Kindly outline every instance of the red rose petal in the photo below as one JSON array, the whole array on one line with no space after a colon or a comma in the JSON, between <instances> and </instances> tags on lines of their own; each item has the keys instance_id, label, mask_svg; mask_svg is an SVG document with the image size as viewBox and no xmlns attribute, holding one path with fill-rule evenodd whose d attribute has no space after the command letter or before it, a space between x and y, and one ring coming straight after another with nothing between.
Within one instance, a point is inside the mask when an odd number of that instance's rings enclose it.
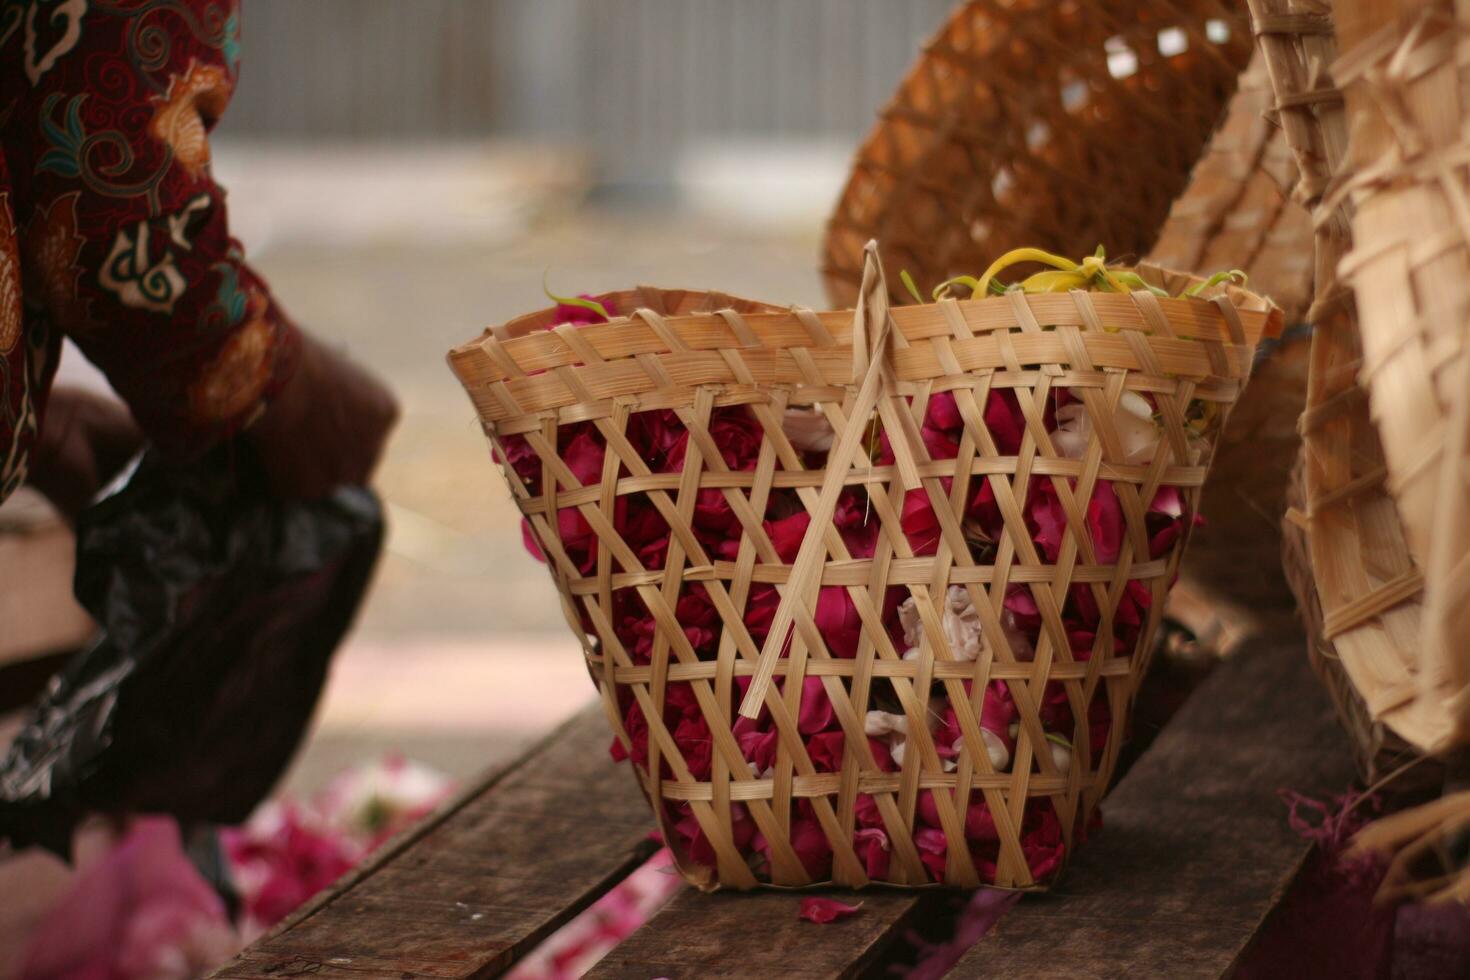
<instances>
[{"instance_id":1,"label":"red rose petal","mask_svg":"<svg viewBox=\"0 0 1470 980\"><path fill-rule=\"evenodd\" d=\"M801 899L799 917L806 921L818 924L828 924L837 920L857 914L861 908L861 903L851 905L829 898L809 897Z\"/></svg>"}]
</instances>

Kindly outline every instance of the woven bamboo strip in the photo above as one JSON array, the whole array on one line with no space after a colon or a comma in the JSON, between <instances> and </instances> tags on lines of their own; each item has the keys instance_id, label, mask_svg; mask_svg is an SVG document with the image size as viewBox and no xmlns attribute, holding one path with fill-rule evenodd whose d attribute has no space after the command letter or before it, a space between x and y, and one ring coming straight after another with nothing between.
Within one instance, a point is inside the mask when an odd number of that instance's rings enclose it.
<instances>
[{"instance_id":1,"label":"woven bamboo strip","mask_svg":"<svg viewBox=\"0 0 1470 980\"><path fill-rule=\"evenodd\" d=\"M828 225L822 264L828 295L839 309L855 303L866 241L875 238L884 244L887 278L894 302L906 301L898 272L908 270L922 287L983 268L993 257L1016 247L1034 246L1069 255L1089 253L1101 242L1116 256L1144 256L1219 120L1252 49L1241 2L1230 0L973 0L962 5L928 43L856 155L850 178Z\"/></svg>"},{"instance_id":2,"label":"woven bamboo strip","mask_svg":"<svg viewBox=\"0 0 1470 980\"><path fill-rule=\"evenodd\" d=\"M890 884L1039 887L1022 845L1037 802L1055 814L1070 849L1107 786L1132 700L1188 532L1152 558L1147 511L1162 488L1179 488L1184 528L1194 512L1217 432L1195 444L1185 418L1208 410L1220 428L1250 371L1254 343L1280 331L1280 312L1251 294L1229 287L1211 302L1113 294L1023 295L891 309L876 251L870 253L859 311L784 311L723 297L647 289L603 297L620 315L605 324L551 326L550 310L494 328L449 358L503 460L513 439L538 459L534 479L507 462L507 480L543 551L620 742L632 746L631 717L646 729L648 758L637 771L684 874L699 887L806 886L818 881L797 850L797 813L826 840L832 882L859 888L871 879L857 852L856 805L870 799L891 847ZM1155 399L1162 446L1147 465L1122 462L1115 411L1129 390ZM809 680L824 693L846 747L836 772L818 769L798 727ZM681 464L661 473L632 442L638 412L673 410L687 441ZM1085 408L1094 432L1080 460L1059 454L1043 419L1063 387ZM982 697L1003 681L1016 711L1015 749L1007 768L993 765L982 724ZM918 429L930 399L951 392L964 429L955 459L932 459ZM1126 530L1115 559L1101 562L1085 514L1102 479L1110 480ZM953 588L969 596L986 642L975 660L963 660L951 646L939 613ZM785 412L812 406L831 424L834 445L819 469L794 448L784 429ZM841 591L863 623L853 655L836 655L817 621L822 590ZM870 555L856 558L830 518L835 497L859 489L876 533ZM812 516L795 561L783 561L762 521L778 493ZM1066 524L1053 561L1038 553L1024 508L1043 483L1057 496ZM733 406L761 432L759 455L750 469L730 470L714 432ZM867 712L879 708L905 720L908 737L901 766L881 768L864 730ZM622 506L653 508L668 527L667 554L650 565L625 536ZM978 562L961 527L972 491L992 491L1001 523L993 549ZM665 712L678 692L708 728L710 758L686 759ZM740 701L747 715L767 714L775 745L772 766L755 772L736 739ZM983 415L992 391L1016 399L1026 430L1014 452L1001 452ZM1012 588L1030 593L1040 621L1032 652L1014 648L1001 619ZM897 649L883 617L895 587L914 600L920 638L908 655ZM927 499L937 525L934 553L917 554L902 524L908 490ZM1089 651L1078 653L1063 616L1078 588L1101 610ZM563 434L595 431L603 448L596 484L564 459ZM717 643L696 651L681 604L698 588L718 619ZM738 527L738 546L711 554L694 515L718 503ZM1113 625L1125 593L1147 595L1147 615L1129 649L1117 648ZM966 822L978 802L995 828L993 865L982 880ZM922 800L945 845L942 873L926 866L915 842ZM1074 722L1060 756L1044 726L1043 709L1053 691L1063 694ZM646 650L631 649L616 620L631 602L646 613L655 632ZM954 708L959 741L942 747L930 729L930 698L938 693ZM779 602L757 642L754 590L774 586ZM1197 280L1142 266L1139 275L1176 293ZM671 807L681 807L710 853L697 860ZM768 847L758 876L741 847L757 831ZM877 464L868 445L879 419L893 461ZM1102 745L1091 745L1093 704L1109 709Z\"/></svg>"}]
</instances>

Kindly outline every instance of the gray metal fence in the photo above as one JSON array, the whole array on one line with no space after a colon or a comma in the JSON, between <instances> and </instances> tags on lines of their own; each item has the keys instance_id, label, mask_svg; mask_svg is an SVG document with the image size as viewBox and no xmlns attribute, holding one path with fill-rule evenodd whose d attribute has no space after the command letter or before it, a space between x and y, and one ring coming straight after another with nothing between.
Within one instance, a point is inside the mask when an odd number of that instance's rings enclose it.
<instances>
[{"instance_id":1,"label":"gray metal fence","mask_svg":"<svg viewBox=\"0 0 1470 980\"><path fill-rule=\"evenodd\" d=\"M605 178L613 182L659 181L668 177L674 156L689 142L733 136L855 139L865 130L923 41L941 23L953 0L242 0L243 66L241 86L224 124L226 133L261 137L384 138L508 136L580 143L594 152Z\"/></svg>"}]
</instances>

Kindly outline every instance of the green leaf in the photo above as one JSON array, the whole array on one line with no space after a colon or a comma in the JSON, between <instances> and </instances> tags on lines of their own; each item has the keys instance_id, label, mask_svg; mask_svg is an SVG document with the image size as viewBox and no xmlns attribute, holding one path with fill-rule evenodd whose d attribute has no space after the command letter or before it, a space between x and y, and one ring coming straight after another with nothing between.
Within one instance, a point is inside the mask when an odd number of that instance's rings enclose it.
<instances>
[{"instance_id":1,"label":"green leaf","mask_svg":"<svg viewBox=\"0 0 1470 980\"><path fill-rule=\"evenodd\" d=\"M560 296L552 292L547 283L548 272L543 274L543 291L545 295L557 304L587 309L596 312L606 320L612 319L603 304L595 300L575 296L569 297Z\"/></svg>"},{"instance_id":2,"label":"green leaf","mask_svg":"<svg viewBox=\"0 0 1470 980\"><path fill-rule=\"evenodd\" d=\"M922 305L924 301L912 277L908 271L905 269L900 271L900 278L906 289L916 302Z\"/></svg>"},{"instance_id":3,"label":"green leaf","mask_svg":"<svg viewBox=\"0 0 1470 980\"><path fill-rule=\"evenodd\" d=\"M1182 295L1188 297L1195 297L1205 290L1224 282L1229 281L1236 285L1243 287L1248 283L1248 276L1240 269L1217 272L1205 281L1187 289Z\"/></svg>"}]
</instances>

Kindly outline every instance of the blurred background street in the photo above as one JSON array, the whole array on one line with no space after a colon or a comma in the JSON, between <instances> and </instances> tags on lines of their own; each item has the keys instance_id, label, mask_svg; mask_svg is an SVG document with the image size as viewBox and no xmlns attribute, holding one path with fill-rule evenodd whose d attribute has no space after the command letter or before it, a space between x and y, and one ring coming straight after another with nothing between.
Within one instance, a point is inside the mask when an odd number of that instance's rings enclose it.
<instances>
[{"instance_id":1,"label":"blurred background street","mask_svg":"<svg viewBox=\"0 0 1470 980\"><path fill-rule=\"evenodd\" d=\"M387 550L361 622L338 658L312 737L287 780L288 792L309 792L346 765L391 749L466 779L539 735L594 695L545 570L523 551L517 513L444 354L491 323L544 306L543 277L560 293L597 292L643 283L711 288L785 304L823 304L817 268L821 228L845 177L848 159L920 44L948 13L947 0L762 0L732 4L707 0L432 0L408 5L391 0L250 0L242 9L242 81L215 138L215 170L230 192L231 224L291 315L388 377L405 409L378 479L392 526Z\"/></svg>"}]
</instances>

